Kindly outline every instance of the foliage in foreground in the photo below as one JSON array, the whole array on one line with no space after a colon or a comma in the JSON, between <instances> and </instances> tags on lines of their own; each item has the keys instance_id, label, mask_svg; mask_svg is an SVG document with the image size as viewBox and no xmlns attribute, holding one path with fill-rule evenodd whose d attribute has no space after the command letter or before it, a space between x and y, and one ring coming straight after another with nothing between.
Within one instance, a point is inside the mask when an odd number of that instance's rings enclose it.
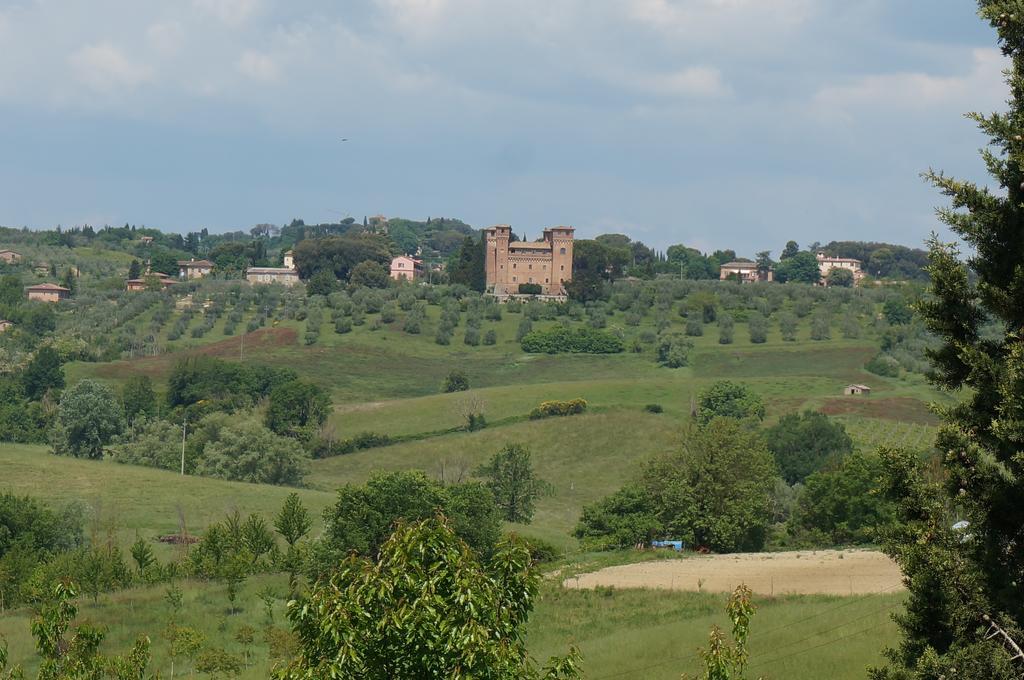
<instances>
[{"instance_id":1,"label":"foliage in foreground","mask_svg":"<svg viewBox=\"0 0 1024 680\"><path fill-rule=\"evenodd\" d=\"M309 595L289 604L289 616L300 643L298 658L276 676L281 680L320 678L466 679L477 678L484 680L563 679L580 678L578 653L572 649L567 657L553 659L541 670L529 659L523 635L539 582L527 548L514 540L504 544L484 566L443 517L400 526L384 544L375 562L350 555L325 582L314 585Z\"/></svg>"},{"instance_id":2,"label":"foliage in foreground","mask_svg":"<svg viewBox=\"0 0 1024 680\"><path fill-rule=\"evenodd\" d=\"M1021 668L1012 661L1024 639L1024 504L1024 334L1024 266L1024 170L1021 163L1024 110L1024 13L1019 0L979 0L980 15L996 29L1004 56L1009 57L1010 113L971 116L990 139L992 148L981 152L1000 192L932 172L929 177L952 201L952 207L940 211L940 217L974 249L975 255L964 265L955 246L932 240L930 256L931 293L917 306L929 330L941 340L941 346L928 352L934 368L931 380L944 389L965 391L965 401L944 409L936 447L943 453L941 483L930 481L912 454L899 451L885 451L887 493L898 503L898 520L886 548L903 570L910 593L906 611L896 618L904 634L897 647L888 651L889 665L874 672L874 678L892 680L961 677L1000 679L1020 678ZM982 333L986 318L1000 321L997 333Z\"/></svg>"}]
</instances>

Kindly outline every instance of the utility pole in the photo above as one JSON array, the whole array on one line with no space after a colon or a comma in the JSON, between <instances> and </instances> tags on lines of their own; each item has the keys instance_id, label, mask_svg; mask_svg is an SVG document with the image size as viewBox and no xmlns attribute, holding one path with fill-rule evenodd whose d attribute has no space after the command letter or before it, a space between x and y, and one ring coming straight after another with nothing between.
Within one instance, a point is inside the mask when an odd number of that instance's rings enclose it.
<instances>
[{"instance_id":1,"label":"utility pole","mask_svg":"<svg viewBox=\"0 0 1024 680\"><path fill-rule=\"evenodd\" d=\"M187 421L187 412L183 419L183 432L182 436L181 459L181 475L183 476L185 473L185 445L186 441Z\"/></svg>"},{"instance_id":2,"label":"utility pole","mask_svg":"<svg viewBox=\"0 0 1024 680\"><path fill-rule=\"evenodd\" d=\"M244 348L244 338L246 333L244 330L240 336L240 355L239 353L240 362L243 358Z\"/></svg>"}]
</instances>

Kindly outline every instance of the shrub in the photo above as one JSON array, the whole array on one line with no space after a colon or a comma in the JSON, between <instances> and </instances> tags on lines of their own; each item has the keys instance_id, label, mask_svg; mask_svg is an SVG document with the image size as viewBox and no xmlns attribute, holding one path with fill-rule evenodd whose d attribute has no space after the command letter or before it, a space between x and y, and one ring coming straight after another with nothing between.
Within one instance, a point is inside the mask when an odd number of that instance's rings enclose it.
<instances>
[{"instance_id":1,"label":"shrub","mask_svg":"<svg viewBox=\"0 0 1024 680\"><path fill-rule=\"evenodd\" d=\"M699 337L703 335L703 322L699 316L691 316L687 318L685 326L685 335L693 337Z\"/></svg>"},{"instance_id":2,"label":"shrub","mask_svg":"<svg viewBox=\"0 0 1024 680\"><path fill-rule=\"evenodd\" d=\"M658 362L667 367L672 368L679 368L687 365L689 353L693 346L691 342L677 333L669 333L661 334L657 347L657 354Z\"/></svg>"},{"instance_id":3,"label":"shrub","mask_svg":"<svg viewBox=\"0 0 1024 680\"><path fill-rule=\"evenodd\" d=\"M768 321L764 316L759 313L754 313L748 317L748 326L750 342L754 344L761 344L766 342L768 330Z\"/></svg>"},{"instance_id":4,"label":"shrub","mask_svg":"<svg viewBox=\"0 0 1024 680\"><path fill-rule=\"evenodd\" d=\"M435 337L436 344L444 346L448 346L451 340L452 334L451 330L448 327L442 326L438 328Z\"/></svg>"},{"instance_id":5,"label":"shrub","mask_svg":"<svg viewBox=\"0 0 1024 680\"><path fill-rule=\"evenodd\" d=\"M893 357L883 352L882 351L865 364L865 369L870 372L883 377L899 377L900 371L900 363Z\"/></svg>"},{"instance_id":6,"label":"shrub","mask_svg":"<svg viewBox=\"0 0 1024 680\"><path fill-rule=\"evenodd\" d=\"M485 334L483 340L484 345L495 345L497 341L496 331L490 328Z\"/></svg>"},{"instance_id":7,"label":"shrub","mask_svg":"<svg viewBox=\"0 0 1024 680\"><path fill-rule=\"evenodd\" d=\"M605 331L587 328L580 328L572 329L559 326L548 330L540 331L531 331L522 338L521 343L523 351L534 353L582 353L599 354L618 353L624 351L624 344L622 340L614 335Z\"/></svg>"},{"instance_id":8,"label":"shrub","mask_svg":"<svg viewBox=\"0 0 1024 680\"><path fill-rule=\"evenodd\" d=\"M443 385L443 392L450 393L462 391L467 391L470 387L469 381L465 373L459 370L451 370L445 378Z\"/></svg>"},{"instance_id":9,"label":"shrub","mask_svg":"<svg viewBox=\"0 0 1024 680\"><path fill-rule=\"evenodd\" d=\"M531 295L538 295L542 293L542 288L540 284L534 283L521 283L518 287L518 291L520 294Z\"/></svg>"},{"instance_id":10,"label":"shrub","mask_svg":"<svg viewBox=\"0 0 1024 680\"><path fill-rule=\"evenodd\" d=\"M784 313L779 315L779 326L781 335L783 341L795 341L798 325L797 317L790 313Z\"/></svg>"},{"instance_id":11,"label":"shrub","mask_svg":"<svg viewBox=\"0 0 1024 680\"><path fill-rule=\"evenodd\" d=\"M339 317L335 322L335 332L338 334L343 334L351 332L352 328L352 322L350 318L344 317Z\"/></svg>"},{"instance_id":12,"label":"shrub","mask_svg":"<svg viewBox=\"0 0 1024 680\"><path fill-rule=\"evenodd\" d=\"M644 405L644 411L650 413L655 414L659 414L663 413L663 409L662 405L655 403Z\"/></svg>"},{"instance_id":13,"label":"shrub","mask_svg":"<svg viewBox=\"0 0 1024 680\"><path fill-rule=\"evenodd\" d=\"M826 340L831 338L830 329L830 319L826 312L822 312L812 317L810 338L817 341Z\"/></svg>"},{"instance_id":14,"label":"shrub","mask_svg":"<svg viewBox=\"0 0 1024 680\"><path fill-rule=\"evenodd\" d=\"M568 416L583 413L586 409L588 404L585 399L580 398L566 401L545 401L531 411L529 415L530 419L538 419L556 416Z\"/></svg>"},{"instance_id":15,"label":"shrub","mask_svg":"<svg viewBox=\"0 0 1024 680\"><path fill-rule=\"evenodd\" d=\"M525 316L521 320L517 328L516 341L521 342L533 329L532 324L532 320Z\"/></svg>"},{"instance_id":16,"label":"shrub","mask_svg":"<svg viewBox=\"0 0 1024 680\"><path fill-rule=\"evenodd\" d=\"M718 317L719 335L719 344L732 344L734 331L734 322L733 317L727 314L723 314Z\"/></svg>"},{"instance_id":17,"label":"shrub","mask_svg":"<svg viewBox=\"0 0 1024 680\"><path fill-rule=\"evenodd\" d=\"M480 343L480 330L478 326L467 325L467 327L464 336L464 344L471 346L478 346Z\"/></svg>"},{"instance_id":18,"label":"shrub","mask_svg":"<svg viewBox=\"0 0 1024 680\"><path fill-rule=\"evenodd\" d=\"M362 432L349 439L337 441L326 440L322 439L317 441L312 450L312 456L318 459L348 454L361 450L386 446L395 442L389 435L370 432Z\"/></svg>"}]
</instances>

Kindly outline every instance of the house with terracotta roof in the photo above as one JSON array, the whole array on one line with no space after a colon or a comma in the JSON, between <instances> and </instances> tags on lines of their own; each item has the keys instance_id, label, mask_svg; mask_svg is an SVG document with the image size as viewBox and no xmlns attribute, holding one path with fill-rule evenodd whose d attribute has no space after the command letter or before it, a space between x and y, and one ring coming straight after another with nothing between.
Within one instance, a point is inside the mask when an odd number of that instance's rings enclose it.
<instances>
[{"instance_id":1,"label":"house with terracotta roof","mask_svg":"<svg viewBox=\"0 0 1024 680\"><path fill-rule=\"evenodd\" d=\"M151 289L151 284L159 283L161 289L165 289L175 284L176 280L172 277L166 274L159 272L145 273L142 277L135 279L128 279L126 282L126 291L138 292Z\"/></svg>"},{"instance_id":2,"label":"house with terracotta roof","mask_svg":"<svg viewBox=\"0 0 1024 680\"><path fill-rule=\"evenodd\" d=\"M772 269L765 270L759 270L756 262L744 260L725 263L720 266L720 280L729 280L734 279L746 283L759 281L772 282L774 279L774 273Z\"/></svg>"},{"instance_id":3,"label":"house with terracotta roof","mask_svg":"<svg viewBox=\"0 0 1024 680\"><path fill-rule=\"evenodd\" d=\"M70 297L70 289L51 283L45 283L26 287L27 299L32 300L55 303Z\"/></svg>"},{"instance_id":4,"label":"house with terracotta roof","mask_svg":"<svg viewBox=\"0 0 1024 680\"><path fill-rule=\"evenodd\" d=\"M5 249L0 251L0 260L8 264L14 264L20 262L22 258L21 254L13 250Z\"/></svg>"},{"instance_id":5,"label":"house with terracotta roof","mask_svg":"<svg viewBox=\"0 0 1024 680\"><path fill-rule=\"evenodd\" d=\"M390 277L395 280L402 280L413 281L423 276L423 261L406 255L401 255L392 259L390 267Z\"/></svg>"},{"instance_id":6,"label":"house with terracotta roof","mask_svg":"<svg viewBox=\"0 0 1024 680\"><path fill-rule=\"evenodd\" d=\"M214 266L212 262L204 259L198 260L192 258L189 260L182 260L177 262L180 278L188 280L201 278L211 273Z\"/></svg>"},{"instance_id":7,"label":"house with terracotta roof","mask_svg":"<svg viewBox=\"0 0 1024 680\"><path fill-rule=\"evenodd\" d=\"M824 285L830 272L834 269L844 269L850 271L853 275L855 284L860 282L867 274L862 270L862 265L861 261L856 259L830 256L822 252L818 252L816 256L819 268L821 279L821 284Z\"/></svg>"},{"instance_id":8,"label":"house with terracotta roof","mask_svg":"<svg viewBox=\"0 0 1024 680\"><path fill-rule=\"evenodd\" d=\"M286 267L251 267L246 270L246 278L250 283L259 284L268 284L279 283L286 286L292 286L300 283L299 275L297 269Z\"/></svg>"}]
</instances>

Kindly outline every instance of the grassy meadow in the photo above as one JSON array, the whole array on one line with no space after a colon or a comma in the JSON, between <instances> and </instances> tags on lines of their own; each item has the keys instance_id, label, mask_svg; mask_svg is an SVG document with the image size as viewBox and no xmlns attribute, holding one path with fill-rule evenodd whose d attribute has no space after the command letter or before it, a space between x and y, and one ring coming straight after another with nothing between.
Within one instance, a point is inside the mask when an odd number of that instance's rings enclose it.
<instances>
[{"instance_id":1,"label":"grassy meadow","mask_svg":"<svg viewBox=\"0 0 1024 680\"><path fill-rule=\"evenodd\" d=\"M485 320L481 331L495 330L496 345L464 345L462 323L447 347L434 343L439 307L430 305L420 334L403 332L403 311L395 322L374 324L380 314L366 314L366 323L340 335L326 318L315 344L304 344L307 321L288 317L242 336L256 310L245 309L237 334L225 334L223 317L203 336L166 340L167 323L158 342L169 350L159 355L101 363L74 362L65 367L69 382L89 377L116 385L134 375L150 375L159 387L177 360L191 352L288 368L330 390L334 405L327 429L339 439L370 431L404 439L399 443L314 462L300 495L318 521L340 485L362 482L376 471L416 469L445 480L463 479L508 442L528 445L538 474L552 484L553 492L540 500L533 523L507 529L550 541L564 551L576 570L603 558L579 554L572 530L584 506L619 488L649 457L678 448L687 430L692 401L704 387L721 378L747 383L765 399L768 425L784 414L813 408L838 417L865 452L886 444L929 448L936 422L926 403L942 398L915 375L884 379L862 368L878 350L878 334L867 320L857 338L844 337L836 325L829 340L810 340L810 318L801 318L796 341L784 342L775 323L764 344L750 344L745 322L737 320L733 344L719 345L716 325L708 324L695 342L688 368L669 369L658 366L650 342L631 352L630 340L656 328L651 314L632 327L619 310L607 318L607 328L625 333L628 351L612 356L526 355L514 338L522 315L505 312L500 320ZM233 510L272 517L291 489L214 480L113 463L56 458L44 446L0 445L0 487L57 503L82 502L92 532L114 534L122 545L179 531L181 517L192 535ZM539 659L562 652L572 643L582 648L587 678L674 678L698 671L697 647L705 643L710 624L725 625L723 594L617 590L569 591L547 579L529 627L529 647ZM752 676L858 678L893 639L895 628L889 617L901 600L900 594L852 598L810 596L758 599L751 637ZM154 639L154 661L163 674L170 671L165 642L159 635L170 615L162 586L137 588L81 602L81 618L108 625L110 649L125 649L143 631ZM244 650L231 636L244 623L258 628L267 622L256 592L268 586L285 593L284 577L249 578L240 597L242 613L227 615L223 584L185 582L183 621L203 630L211 642L241 654ZM28 609L0 615L0 633L8 639L13 662L32 658ZM543 400L577 398L588 400L587 414L531 422L526 415ZM462 425L461 405L469 397L483 404L490 426L478 432L447 431ZM257 642L243 678L265 678L271 664L265 644ZM473 388L467 393L442 394L442 378L455 368L465 371ZM853 381L871 386L871 396L844 397L842 388ZM674 312L667 317L672 329L682 331L684 320ZM173 558L175 550L157 543L160 560ZM275 625L283 626L283 600L274 607ZM661 404L662 414L646 413L645 404ZM534 328L546 328L558 321L534 321ZM136 319L144 326L152 309Z\"/></svg>"}]
</instances>

